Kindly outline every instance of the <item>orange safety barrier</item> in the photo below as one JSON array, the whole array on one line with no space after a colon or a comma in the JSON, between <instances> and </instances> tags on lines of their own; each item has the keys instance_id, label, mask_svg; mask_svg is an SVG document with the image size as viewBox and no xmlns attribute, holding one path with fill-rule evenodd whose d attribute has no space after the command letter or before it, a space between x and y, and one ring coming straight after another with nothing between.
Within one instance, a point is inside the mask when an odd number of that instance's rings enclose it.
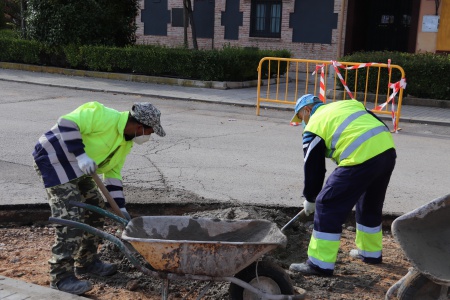
<instances>
[{"instance_id":1,"label":"orange safety barrier","mask_svg":"<svg viewBox=\"0 0 450 300\"><path fill-rule=\"evenodd\" d=\"M369 109L378 114L391 115L395 132L397 131L401 113L401 107L403 95L403 91L406 86L405 72L400 66L387 63L369 63L347 62L270 57L266 57L260 60L258 67L257 106L256 114L260 116L260 104L264 102L293 105L304 94L313 94L319 97L323 102L350 99L355 99L362 102Z\"/></svg>"}]
</instances>

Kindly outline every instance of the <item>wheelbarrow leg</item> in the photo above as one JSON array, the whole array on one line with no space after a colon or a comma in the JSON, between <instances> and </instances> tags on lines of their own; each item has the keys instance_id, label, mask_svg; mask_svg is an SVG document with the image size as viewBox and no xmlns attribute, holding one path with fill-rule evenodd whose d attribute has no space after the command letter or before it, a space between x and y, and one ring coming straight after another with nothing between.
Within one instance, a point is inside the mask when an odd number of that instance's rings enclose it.
<instances>
[{"instance_id":1,"label":"wheelbarrow leg","mask_svg":"<svg viewBox=\"0 0 450 300\"><path fill-rule=\"evenodd\" d=\"M396 299L396 295L400 287L407 278L412 274L413 268L410 268L407 274L398 281L388 289L387 294L386 292L385 299L383 300L390 300L394 299L394 296Z\"/></svg>"},{"instance_id":2,"label":"wheelbarrow leg","mask_svg":"<svg viewBox=\"0 0 450 300\"><path fill-rule=\"evenodd\" d=\"M446 285L441 285L440 295L438 299L439 300L448 300L448 295L447 297L448 292L448 288L450 288Z\"/></svg>"},{"instance_id":3,"label":"wheelbarrow leg","mask_svg":"<svg viewBox=\"0 0 450 300\"><path fill-rule=\"evenodd\" d=\"M162 285L162 289L161 294L163 300L167 300L168 299L169 283L169 279L165 278L167 279L163 279Z\"/></svg>"},{"instance_id":4,"label":"wheelbarrow leg","mask_svg":"<svg viewBox=\"0 0 450 300\"><path fill-rule=\"evenodd\" d=\"M199 287L202 282L203 281L197 281L194 285L189 291L182 299L183 300L189 299L187 298Z\"/></svg>"},{"instance_id":5,"label":"wheelbarrow leg","mask_svg":"<svg viewBox=\"0 0 450 300\"><path fill-rule=\"evenodd\" d=\"M203 299L202 298L210 288L212 286L212 282L211 281L207 283L207 284L202 290L199 294L197 298L197 300Z\"/></svg>"}]
</instances>

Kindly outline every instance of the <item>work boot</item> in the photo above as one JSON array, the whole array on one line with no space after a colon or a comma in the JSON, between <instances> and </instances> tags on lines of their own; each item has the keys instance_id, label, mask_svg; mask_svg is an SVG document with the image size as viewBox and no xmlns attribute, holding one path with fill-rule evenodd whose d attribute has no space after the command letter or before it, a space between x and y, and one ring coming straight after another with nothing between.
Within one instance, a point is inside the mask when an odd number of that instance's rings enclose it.
<instances>
[{"instance_id":1,"label":"work boot","mask_svg":"<svg viewBox=\"0 0 450 300\"><path fill-rule=\"evenodd\" d=\"M116 273L117 271L117 266L114 264L105 263L100 260L100 259L96 258L93 262L88 265L84 267L77 267L76 266L75 271L77 275L80 275L88 273L93 274L99 276L110 276Z\"/></svg>"},{"instance_id":2,"label":"work boot","mask_svg":"<svg viewBox=\"0 0 450 300\"><path fill-rule=\"evenodd\" d=\"M51 288L54 289L73 294L77 295L81 295L91 290L92 288L92 284L88 281L84 281L80 280L73 275L64 278L55 283L52 282L50 285Z\"/></svg>"},{"instance_id":3,"label":"work boot","mask_svg":"<svg viewBox=\"0 0 450 300\"><path fill-rule=\"evenodd\" d=\"M331 276L333 275L331 271L331 273L321 272L320 270L313 268L310 264L306 263L294 263L290 265L289 270L291 271L300 273L304 275L308 275L325 276Z\"/></svg>"},{"instance_id":4,"label":"work boot","mask_svg":"<svg viewBox=\"0 0 450 300\"><path fill-rule=\"evenodd\" d=\"M349 255L353 258L357 259L361 259L362 260L363 258L361 254L360 254L358 249L352 249L351 251L350 249Z\"/></svg>"},{"instance_id":5,"label":"work boot","mask_svg":"<svg viewBox=\"0 0 450 300\"><path fill-rule=\"evenodd\" d=\"M350 250L349 254L352 258L359 259L368 264L381 264L382 262L382 257L378 258L364 257L360 252L358 249L353 249L351 250Z\"/></svg>"}]
</instances>

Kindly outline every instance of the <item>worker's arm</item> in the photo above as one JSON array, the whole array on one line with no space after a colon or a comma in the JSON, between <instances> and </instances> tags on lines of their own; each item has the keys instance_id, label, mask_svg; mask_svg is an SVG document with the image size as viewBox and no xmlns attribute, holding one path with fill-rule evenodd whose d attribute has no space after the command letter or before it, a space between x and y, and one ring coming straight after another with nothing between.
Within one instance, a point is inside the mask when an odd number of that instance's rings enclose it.
<instances>
[{"instance_id":1,"label":"worker's arm","mask_svg":"<svg viewBox=\"0 0 450 300\"><path fill-rule=\"evenodd\" d=\"M315 202L315 200L322 188L325 176L326 171L325 164L325 154L326 148L324 140L318 136L314 134L306 131L303 135L304 166L304 185L303 194L307 201L311 202Z\"/></svg>"},{"instance_id":2,"label":"worker's arm","mask_svg":"<svg viewBox=\"0 0 450 300\"><path fill-rule=\"evenodd\" d=\"M84 148L85 146L82 140L82 137L78 125L74 122L63 118L59 118L58 122L58 126L60 133L62 139L67 147L67 150L75 155L76 159L77 159L79 168L86 174L91 175L97 170L97 166L94 160L86 154Z\"/></svg>"},{"instance_id":3,"label":"worker's arm","mask_svg":"<svg viewBox=\"0 0 450 300\"><path fill-rule=\"evenodd\" d=\"M119 208L121 208L125 207L125 199L123 189L123 184L122 180L117 179L113 178L105 178L104 181L106 187L112 197L113 197Z\"/></svg>"},{"instance_id":4,"label":"worker's arm","mask_svg":"<svg viewBox=\"0 0 450 300\"><path fill-rule=\"evenodd\" d=\"M86 152L84 150L85 145L83 143L81 134L77 123L71 120L66 119L61 117L57 122L61 137L67 147L68 151L72 153L76 156L78 156Z\"/></svg>"},{"instance_id":5,"label":"worker's arm","mask_svg":"<svg viewBox=\"0 0 450 300\"><path fill-rule=\"evenodd\" d=\"M117 204L122 213L127 220L131 220L131 217L128 212L125 206L125 199L123 189L123 184L122 180L117 179L113 178L105 178L105 184L107 189L111 196Z\"/></svg>"}]
</instances>

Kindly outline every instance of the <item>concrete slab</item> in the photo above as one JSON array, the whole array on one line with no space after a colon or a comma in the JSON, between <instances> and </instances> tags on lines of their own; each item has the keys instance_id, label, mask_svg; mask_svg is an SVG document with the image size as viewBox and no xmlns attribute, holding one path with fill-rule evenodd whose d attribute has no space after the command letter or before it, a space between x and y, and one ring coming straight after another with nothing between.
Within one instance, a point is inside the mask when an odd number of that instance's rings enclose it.
<instances>
[{"instance_id":1,"label":"concrete slab","mask_svg":"<svg viewBox=\"0 0 450 300\"><path fill-rule=\"evenodd\" d=\"M81 296L74 295L38 285L22 281L0 276L0 300L44 300L42 299L50 300L76 300L89 299Z\"/></svg>"}]
</instances>

